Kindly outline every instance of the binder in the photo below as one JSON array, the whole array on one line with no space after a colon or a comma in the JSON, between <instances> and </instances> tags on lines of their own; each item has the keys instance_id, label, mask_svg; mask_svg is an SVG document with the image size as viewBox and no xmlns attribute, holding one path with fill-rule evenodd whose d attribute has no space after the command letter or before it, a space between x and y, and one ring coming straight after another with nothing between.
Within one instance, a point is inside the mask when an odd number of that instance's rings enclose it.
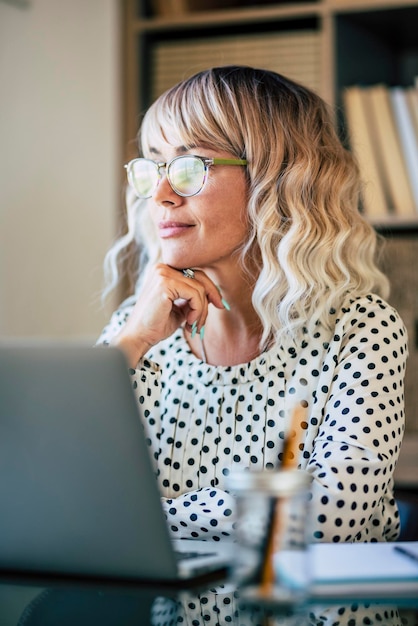
<instances>
[{"instance_id":1,"label":"binder","mask_svg":"<svg viewBox=\"0 0 418 626\"><path fill-rule=\"evenodd\" d=\"M416 217L416 211L412 191L405 164L391 106L389 91L384 85L376 85L366 90L368 95L371 111L371 127L375 129L376 142L382 157L384 175L388 185L390 200L396 214L401 217Z\"/></svg>"},{"instance_id":2,"label":"binder","mask_svg":"<svg viewBox=\"0 0 418 626\"><path fill-rule=\"evenodd\" d=\"M348 127L350 145L359 166L363 185L362 192L362 206L365 214L369 219L374 220L389 214L389 208L386 200L384 183L379 165L379 157L376 144L372 135L367 106L365 90L359 86L352 86L343 91L343 100Z\"/></svg>"}]
</instances>

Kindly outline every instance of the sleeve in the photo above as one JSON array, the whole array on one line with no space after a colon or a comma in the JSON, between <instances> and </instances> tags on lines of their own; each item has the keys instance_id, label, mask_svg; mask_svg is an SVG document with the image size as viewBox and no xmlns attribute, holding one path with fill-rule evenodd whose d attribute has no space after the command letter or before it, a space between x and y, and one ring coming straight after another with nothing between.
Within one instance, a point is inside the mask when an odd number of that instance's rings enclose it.
<instances>
[{"instance_id":1,"label":"sleeve","mask_svg":"<svg viewBox=\"0 0 418 626\"><path fill-rule=\"evenodd\" d=\"M205 487L184 493L174 498L161 497L163 510L167 521L169 531L173 538L182 539L199 539L211 541L218 541L223 537L228 537L233 533L232 514L235 506L233 497L225 491L211 487ZM144 426L152 453L151 455L157 477L161 480L161 470L158 466L157 459L159 455L162 426L160 422L160 414L155 409L159 402L160 384L159 372L156 365L145 360L140 369L130 371L134 379L134 389L140 390L138 398Z\"/></svg>"},{"instance_id":2,"label":"sleeve","mask_svg":"<svg viewBox=\"0 0 418 626\"><path fill-rule=\"evenodd\" d=\"M392 308L382 303L376 307L360 307L346 321L344 331L333 339L340 344L331 389L322 389L319 384L317 400L321 401L321 392L326 398L323 407L321 425L313 443L313 450L306 468L313 476L312 500L313 540L335 542L389 540L395 539L399 529L398 513L393 495L393 476L404 432L404 393L403 384L408 351L406 330L400 318Z\"/></svg>"},{"instance_id":3,"label":"sleeve","mask_svg":"<svg viewBox=\"0 0 418 626\"><path fill-rule=\"evenodd\" d=\"M148 443L154 450L159 448L158 435L160 428L159 410L161 389L161 369L159 365L144 355L139 361L135 369L129 368L133 389L138 401L140 414L143 419L144 426L148 439ZM128 318L135 303L135 298L132 296L123 302L120 308L113 313L109 322L105 327L95 345L109 345L114 337L118 334ZM154 416L152 423L148 422L151 415Z\"/></svg>"},{"instance_id":4,"label":"sleeve","mask_svg":"<svg viewBox=\"0 0 418 626\"><path fill-rule=\"evenodd\" d=\"M223 537L227 537L233 534L232 514L234 507L234 499L230 494L215 488L208 487L198 489L175 498L162 498L163 507L171 534L175 538L188 538L218 541Z\"/></svg>"},{"instance_id":5,"label":"sleeve","mask_svg":"<svg viewBox=\"0 0 418 626\"><path fill-rule=\"evenodd\" d=\"M122 303L120 307L112 315L109 322L103 330L96 343L96 345L108 345L111 341L119 332L126 322L132 310L134 303L134 298L131 296Z\"/></svg>"}]
</instances>

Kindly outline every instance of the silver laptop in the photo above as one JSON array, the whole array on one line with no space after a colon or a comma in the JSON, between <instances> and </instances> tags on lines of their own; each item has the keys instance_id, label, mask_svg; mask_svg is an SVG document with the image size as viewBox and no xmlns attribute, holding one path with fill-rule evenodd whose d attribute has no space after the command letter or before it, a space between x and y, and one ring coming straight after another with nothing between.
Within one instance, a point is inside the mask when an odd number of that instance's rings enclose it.
<instances>
[{"instance_id":1,"label":"silver laptop","mask_svg":"<svg viewBox=\"0 0 418 626\"><path fill-rule=\"evenodd\" d=\"M26 344L0 344L0 572L171 582L222 576L230 556L230 544L181 540L172 545L161 505L160 496L124 355L115 348L32 343ZM182 559L178 557L178 551L186 552Z\"/></svg>"}]
</instances>

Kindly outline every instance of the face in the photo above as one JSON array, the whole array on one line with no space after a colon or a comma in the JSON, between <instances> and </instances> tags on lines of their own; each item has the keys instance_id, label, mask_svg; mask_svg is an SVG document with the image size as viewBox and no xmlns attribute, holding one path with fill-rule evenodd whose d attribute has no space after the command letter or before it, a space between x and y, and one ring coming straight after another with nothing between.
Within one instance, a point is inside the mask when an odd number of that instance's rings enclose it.
<instances>
[{"instance_id":1,"label":"face","mask_svg":"<svg viewBox=\"0 0 418 626\"><path fill-rule=\"evenodd\" d=\"M165 175L165 170L161 169L162 177L158 186L152 197L147 201L149 214L154 223L161 247L163 262L175 268L198 267L204 269L218 269L236 264L238 255L233 254L246 239L248 230L246 206L247 188L245 166L229 165L211 165L209 169L206 182L202 190L195 196L183 197L173 191ZM187 151L161 141L158 145L154 143L146 157L158 162L167 162L176 156L183 154L192 154L204 157L217 158L235 158L232 154L199 146Z\"/></svg>"}]
</instances>

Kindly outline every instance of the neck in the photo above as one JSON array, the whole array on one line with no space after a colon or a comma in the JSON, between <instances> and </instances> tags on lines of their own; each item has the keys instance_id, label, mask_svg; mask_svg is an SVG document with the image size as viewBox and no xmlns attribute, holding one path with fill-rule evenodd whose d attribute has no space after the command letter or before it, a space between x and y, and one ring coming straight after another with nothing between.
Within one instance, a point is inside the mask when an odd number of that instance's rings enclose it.
<instances>
[{"instance_id":1,"label":"neck","mask_svg":"<svg viewBox=\"0 0 418 626\"><path fill-rule=\"evenodd\" d=\"M237 365L250 362L261 353L260 344L260 336L256 334L245 339L241 336L234 339L229 337L228 339L212 336L210 340L206 336L198 341L201 341L198 348L195 343L192 347L193 352L204 361L212 365L229 366Z\"/></svg>"},{"instance_id":2,"label":"neck","mask_svg":"<svg viewBox=\"0 0 418 626\"><path fill-rule=\"evenodd\" d=\"M203 342L198 333L192 340L189 333L185 334L193 353L199 358L204 358L209 364L228 366L249 362L261 353L260 342L262 334L262 325L252 303L252 295L254 287L254 281L238 262L234 263L229 262L212 267L202 268L218 287L228 306L223 311L213 306L209 306L204 331Z\"/></svg>"},{"instance_id":3,"label":"neck","mask_svg":"<svg viewBox=\"0 0 418 626\"><path fill-rule=\"evenodd\" d=\"M210 364L228 366L249 362L260 354L260 341L262 333L262 327L258 316L254 310L251 302L247 301L243 292L235 296L228 290L228 294L224 296L230 306L230 310L220 310L210 306L205 325L203 340L198 334L192 339L187 332L187 339L192 350L195 355Z\"/></svg>"}]
</instances>

